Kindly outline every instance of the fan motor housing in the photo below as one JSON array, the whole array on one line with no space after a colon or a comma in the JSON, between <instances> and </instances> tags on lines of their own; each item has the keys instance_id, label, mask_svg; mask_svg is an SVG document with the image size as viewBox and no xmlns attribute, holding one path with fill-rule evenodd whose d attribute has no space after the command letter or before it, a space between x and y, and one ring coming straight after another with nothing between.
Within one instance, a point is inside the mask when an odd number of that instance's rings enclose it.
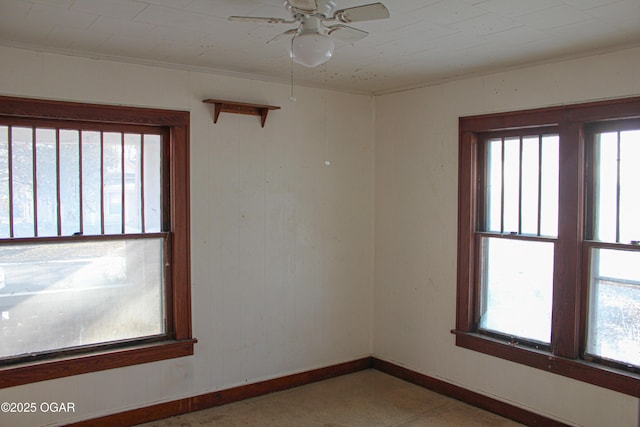
<instances>
[{"instance_id":1,"label":"fan motor housing","mask_svg":"<svg viewBox=\"0 0 640 427\"><path fill-rule=\"evenodd\" d=\"M294 17L297 15L314 16L322 16L325 18L329 18L333 16L333 12L337 6L333 0L316 0L317 9L313 10L307 10L294 7L289 1L285 0L284 3L285 6Z\"/></svg>"}]
</instances>

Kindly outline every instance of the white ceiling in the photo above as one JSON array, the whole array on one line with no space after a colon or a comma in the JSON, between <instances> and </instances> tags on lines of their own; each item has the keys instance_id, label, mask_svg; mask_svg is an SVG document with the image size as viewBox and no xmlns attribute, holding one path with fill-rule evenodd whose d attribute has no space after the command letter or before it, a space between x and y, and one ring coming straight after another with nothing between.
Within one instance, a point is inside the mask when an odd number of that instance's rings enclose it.
<instances>
[{"instance_id":1,"label":"white ceiling","mask_svg":"<svg viewBox=\"0 0 640 427\"><path fill-rule=\"evenodd\" d=\"M312 70L295 64L293 71L296 84L324 87L356 93L385 93L422 86L463 76L522 66L528 64L615 50L640 45L640 0L383 0L390 12L391 19L350 24L371 33L366 38L353 44L338 42L332 60ZM282 82L290 81L291 63L288 55L289 39L285 37L269 44L265 42L295 25L234 22L226 20L229 15L242 15L291 18L280 0L0 0L0 44L97 58L110 58L140 63L161 65ZM376 0L336 0L339 8L351 7Z\"/></svg>"}]
</instances>

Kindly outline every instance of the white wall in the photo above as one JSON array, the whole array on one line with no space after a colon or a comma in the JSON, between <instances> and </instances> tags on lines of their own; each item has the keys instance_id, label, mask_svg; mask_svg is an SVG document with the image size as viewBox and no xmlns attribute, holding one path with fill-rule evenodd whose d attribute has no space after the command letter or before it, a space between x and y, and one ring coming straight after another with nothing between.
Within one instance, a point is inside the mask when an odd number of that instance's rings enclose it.
<instances>
[{"instance_id":1,"label":"white wall","mask_svg":"<svg viewBox=\"0 0 640 427\"><path fill-rule=\"evenodd\" d=\"M0 48L0 94L20 96L191 110L193 327L198 340L195 356L60 379L0 390L0 401L70 401L76 403L76 414L0 415L0 425L29 426L85 419L346 361L371 354L545 415L585 426L636 426L640 407L637 399L456 347L450 331L455 325L457 150L457 121L460 116L640 94L640 49L468 79L412 91L377 97L375 103L368 97L297 87L297 103L290 103L288 86L240 79L5 48ZM281 105L283 110L272 112L263 130L257 117L222 114L217 125L211 122L212 107L200 103L208 97ZM332 166L323 165L327 155Z\"/></svg>"},{"instance_id":2,"label":"white wall","mask_svg":"<svg viewBox=\"0 0 640 427\"><path fill-rule=\"evenodd\" d=\"M289 102L289 86L198 73L79 58L0 47L0 94L5 95L186 110L191 111L192 291L195 356L60 379L0 390L0 402L75 402L76 414L0 415L0 425L29 426L60 423L103 415L356 359L372 354L373 260L374 101L371 97L296 87L297 103ZM212 120L213 107L200 102L208 97L283 106L270 114L264 129L257 117L223 113L215 126Z\"/></svg>"},{"instance_id":3,"label":"white wall","mask_svg":"<svg viewBox=\"0 0 640 427\"><path fill-rule=\"evenodd\" d=\"M456 347L450 330L455 327L456 276L458 117L472 115L611 98L640 95L640 48L626 51L488 75L376 98L375 211L376 236L375 277L374 355L420 372L568 423L584 426L637 426L640 422L640 405L636 398Z\"/></svg>"}]
</instances>

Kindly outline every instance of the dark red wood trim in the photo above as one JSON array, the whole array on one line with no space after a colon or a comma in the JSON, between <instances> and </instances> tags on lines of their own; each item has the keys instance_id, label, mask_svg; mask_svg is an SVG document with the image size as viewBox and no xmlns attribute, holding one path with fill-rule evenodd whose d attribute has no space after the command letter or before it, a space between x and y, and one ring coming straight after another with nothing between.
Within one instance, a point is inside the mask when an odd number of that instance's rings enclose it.
<instances>
[{"instance_id":1,"label":"dark red wood trim","mask_svg":"<svg viewBox=\"0 0 640 427\"><path fill-rule=\"evenodd\" d=\"M553 126L565 121L605 121L622 117L629 118L640 117L640 97L627 98L548 107L542 108L501 113L462 117L460 123L460 131L483 132L507 130L517 128Z\"/></svg>"},{"instance_id":2,"label":"dark red wood trim","mask_svg":"<svg viewBox=\"0 0 640 427\"><path fill-rule=\"evenodd\" d=\"M618 120L622 118L628 119L635 118L640 118L640 97L629 97L620 99L608 100L569 105L565 107L567 121L594 122L592 121L600 122L612 120Z\"/></svg>"},{"instance_id":3,"label":"dark red wood trim","mask_svg":"<svg viewBox=\"0 0 640 427\"><path fill-rule=\"evenodd\" d=\"M387 374L496 414L530 426L559 427L566 427L566 424L466 389L374 357L368 357L356 360L287 376L173 401L158 404L70 424L67 426L76 427L129 426L158 420L191 412L197 411L304 385L368 369L376 369Z\"/></svg>"},{"instance_id":4,"label":"dark red wood trim","mask_svg":"<svg viewBox=\"0 0 640 427\"><path fill-rule=\"evenodd\" d=\"M627 373L598 364L593 364L585 361L562 358L547 352L516 345L488 337L456 331L456 346L484 353L500 358L550 372L560 375L636 397L640 397L640 375L632 373Z\"/></svg>"},{"instance_id":5,"label":"dark red wood trim","mask_svg":"<svg viewBox=\"0 0 640 427\"><path fill-rule=\"evenodd\" d=\"M520 129L529 127L534 128L545 127L557 125L558 121L558 107L552 107L538 110L521 111L477 116L463 117L460 121L460 127L462 131L468 131L480 133L494 131L508 131L514 129Z\"/></svg>"},{"instance_id":6,"label":"dark red wood trim","mask_svg":"<svg viewBox=\"0 0 640 427\"><path fill-rule=\"evenodd\" d=\"M104 370L192 355L193 347L197 340L191 339L183 341L167 341L122 349L98 352L82 355L77 355L34 363L27 363L0 368L0 389L41 381Z\"/></svg>"},{"instance_id":7,"label":"dark red wood trim","mask_svg":"<svg viewBox=\"0 0 640 427\"><path fill-rule=\"evenodd\" d=\"M554 237L536 236L537 235L504 234L497 232L491 232L479 231L475 233L476 236L486 238L498 238L508 240L514 240L536 242L542 242L555 243L558 239Z\"/></svg>"},{"instance_id":8,"label":"dark red wood trim","mask_svg":"<svg viewBox=\"0 0 640 427\"><path fill-rule=\"evenodd\" d=\"M39 119L32 117L23 117L0 115L0 124L11 126L23 126L32 127L36 121L37 123L36 127L44 127L59 128L67 130L87 131L100 132L133 133L137 133L149 135L161 135L164 127L160 125L154 126L150 125L128 124L120 124L108 122L89 121L81 122L77 122L69 121L63 117L57 120L52 118ZM2 107L2 97L0 97L0 110Z\"/></svg>"},{"instance_id":9,"label":"dark red wood trim","mask_svg":"<svg viewBox=\"0 0 640 427\"><path fill-rule=\"evenodd\" d=\"M557 427L567 427L566 424L489 397L449 383L411 370L383 360L372 358L372 367L380 371L436 392L453 398L485 410L524 424L530 426Z\"/></svg>"},{"instance_id":10,"label":"dark red wood trim","mask_svg":"<svg viewBox=\"0 0 640 427\"><path fill-rule=\"evenodd\" d=\"M24 98L0 96L0 115L12 117L80 121L103 123L112 123L138 125L165 126L188 126L189 120L184 111L143 108L115 105L106 105Z\"/></svg>"},{"instance_id":11,"label":"dark red wood trim","mask_svg":"<svg viewBox=\"0 0 640 427\"><path fill-rule=\"evenodd\" d=\"M558 237L554 251L554 272L552 326L553 335L551 344L554 355L562 357L575 359L579 357L579 323L580 315L581 244L583 236L583 207L584 181L583 177L584 147L581 125L571 122L561 125L559 151L559 198L562 202L558 214Z\"/></svg>"},{"instance_id":12,"label":"dark red wood trim","mask_svg":"<svg viewBox=\"0 0 640 427\"><path fill-rule=\"evenodd\" d=\"M75 427L107 427L129 426L157 420L190 412L197 411L238 401L304 385L352 373L371 368L372 358L368 357L361 359L273 379L196 396L127 411L94 419L74 423L69 425Z\"/></svg>"},{"instance_id":13,"label":"dark red wood trim","mask_svg":"<svg viewBox=\"0 0 640 427\"><path fill-rule=\"evenodd\" d=\"M192 332L191 312L190 241L190 200L189 131L188 126L176 126L171 129L170 144L171 168L170 172L171 222L171 229L173 236L171 243L171 248L173 260L171 274L171 285L173 289L173 317L175 324L176 340L190 339Z\"/></svg>"},{"instance_id":14,"label":"dark red wood trim","mask_svg":"<svg viewBox=\"0 0 640 427\"><path fill-rule=\"evenodd\" d=\"M457 310L456 327L460 330L471 331L473 327L473 306L474 302L473 293L474 285L475 257L473 240L476 227L476 200L477 174L476 170L477 142L475 135L470 132L464 132L460 134L459 155L459 166L470 165L471 167L459 167L458 196L458 245L457 268Z\"/></svg>"}]
</instances>

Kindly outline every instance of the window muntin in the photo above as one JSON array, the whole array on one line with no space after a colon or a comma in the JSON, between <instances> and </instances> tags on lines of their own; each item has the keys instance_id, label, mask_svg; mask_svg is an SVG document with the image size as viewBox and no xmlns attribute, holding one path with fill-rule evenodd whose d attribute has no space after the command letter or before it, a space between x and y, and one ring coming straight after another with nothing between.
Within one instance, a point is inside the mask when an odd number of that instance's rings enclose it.
<instances>
[{"instance_id":1,"label":"window muntin","mask_svg":"<svg viewBox=\"0 0 640 427\"><path fill-rule=\"evenodd\" d=\"M504 136L488 135L484 140L484 198L485 209L479 209L480 241L480 291L477 310L477 327L479 331L500 335L538 346L551 344L551 310L552 306L554 242L538 237L556 237L558 220L558 134L537 134L515 135Z\"/></svg>"}]
</instances>

